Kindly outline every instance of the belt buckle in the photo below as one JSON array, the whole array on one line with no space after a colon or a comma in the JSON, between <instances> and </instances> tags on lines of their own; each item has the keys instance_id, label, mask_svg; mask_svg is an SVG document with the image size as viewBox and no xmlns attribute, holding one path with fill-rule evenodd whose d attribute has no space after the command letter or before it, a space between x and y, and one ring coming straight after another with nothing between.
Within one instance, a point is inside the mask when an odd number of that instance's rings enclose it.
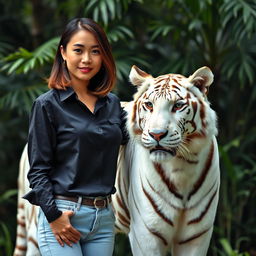
<instances>
[{"instance_id":1,"label":"belt buckle","mask_svg":"<svg viewBox=\"0 0 256 256\"><path fill-rule=\"evenodd\" d=\"M106 207L106 200L102 197L95 197L93 203L94 207L97 208L102 208ZM97 205L97 201L101 201L99 200L103 200L104 204L102 207L98 207Z\"/></svg>"}]
</instances>

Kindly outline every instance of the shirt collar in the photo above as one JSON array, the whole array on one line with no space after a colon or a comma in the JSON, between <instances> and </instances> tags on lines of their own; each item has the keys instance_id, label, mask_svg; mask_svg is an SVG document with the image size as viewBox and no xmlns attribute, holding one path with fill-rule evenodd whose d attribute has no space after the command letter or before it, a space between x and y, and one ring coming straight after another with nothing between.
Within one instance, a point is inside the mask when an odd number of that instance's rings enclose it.
<instances>
[{"instance_id":1,"label":"shirt collar","mask_svg":"<svg viewBox=\"0 0 256 256\"><path fill-rule=\"evenodd\" d=\"M66 87L66 90L59 90L60 100L63 101L64 101L74 95L75 95L75 93L72 87Z\"/></svg>"},{"instance_id":2,"label":"shirt collar","mask_svg":"<svg viewBox=\"0 0 256 256\"><path fill-rule=\"evenodd\" d=\"M97 100L100 102L104 103L110 100L109 94L103 97L101 97Z\"/></svg>"},{"instance_id":3,"label":"shirt collar","mask_svg":"<svg viewBox=\"0 0 256 256\"><path fill-rule=\"evenodd\" d=\"M76 96L76 94L72 87L68 86L67 88L66 86L66 90L59 90L60 99L62 102L68 99L69 98ZM100 97L98 101L102 103L104 103L110 100L109 94L105 95L107 96L101 97Z\"/></svg>"}]
</instances>

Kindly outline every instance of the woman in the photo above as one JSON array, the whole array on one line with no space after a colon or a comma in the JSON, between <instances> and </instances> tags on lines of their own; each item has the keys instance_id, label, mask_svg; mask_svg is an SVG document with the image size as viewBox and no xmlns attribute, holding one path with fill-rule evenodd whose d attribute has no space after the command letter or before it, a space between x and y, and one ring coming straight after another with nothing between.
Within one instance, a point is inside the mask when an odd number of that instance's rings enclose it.
<instances>
[{"instance_id":1,"label":"woman","mask_svg":"<svg viewBox=\"0 0 256 256\"><path fill-rule=\"evenodd\" d=\"M71 21L67 26L60 40L52 70L48 83L50 90L36 99L33 105L30 120L28 143L28 151L30 166L28 177L32 190L23 197L32 203L40 206L38 225L38 239L41 255L48 255L74 256L84 255L88 256L93 255L112 255L114 242L114 215L111 206L111 196L115 191L114 185L118 152L120 144L125 142L125 137L123 131L124 124L119 99L110 92L114 85L116 76L115 65L108 40L103 30L92 20L85 18L79 18Z\"/></svg>"}]
</instances>

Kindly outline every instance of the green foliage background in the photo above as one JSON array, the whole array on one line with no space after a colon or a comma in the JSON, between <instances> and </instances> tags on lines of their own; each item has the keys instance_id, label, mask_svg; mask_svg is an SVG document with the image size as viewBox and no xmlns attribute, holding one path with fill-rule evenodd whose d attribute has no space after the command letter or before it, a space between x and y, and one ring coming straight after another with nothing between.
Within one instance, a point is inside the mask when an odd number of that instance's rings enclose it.
<instances>
[{"instance_id":1,"label":"green foliage background","mask_svg":"<svg viewBox=\"0 0 256 256\"><path fill-rule=\"evenodd\" d=\"M0 186L0 255L11 255L15 243L16 227L16 194L19 159L27 138L28 116L32 101L40 94L47 90L45 79L49 74L59 36L67 22L74 17L89 17L99 22L107 33L112 46L118 70L118 82L115 92L123 100L130 100L134 90L127 80L131 66L135 64L147 72L155 76L166 73L180 73L188 76L201 66L210 66L215 76L214 82L210 89L209 98L219 117L219 143L221 166L221 184L220 199L213 237L208 255L256 255L256 186L256 157L255 152L256 130L256 88L255 84L256 56L256 2L252 0L109 0L16 0L7 1L0 0L0 169L1 173ZM123 236L117 236L115 255L127 256L131 255L127 238Z\"/></svg>"}]
</instances>

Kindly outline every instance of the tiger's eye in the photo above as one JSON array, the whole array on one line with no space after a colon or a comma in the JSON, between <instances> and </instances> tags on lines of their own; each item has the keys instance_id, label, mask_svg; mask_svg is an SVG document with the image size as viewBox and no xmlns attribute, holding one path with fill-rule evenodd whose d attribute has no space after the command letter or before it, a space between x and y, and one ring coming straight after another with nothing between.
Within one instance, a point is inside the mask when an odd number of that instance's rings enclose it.
<instances>
[{"instance_id":1,"label":"tiger's eye","mask_svg":"<svg viewBox=\"0 0 256 256\"><path fill-rule=\"evenodd\" d=\"M145 102L146 107L150 110L153 110L153 103L149 101L147 102Z\"/></svg>"},{"instance_id":2,"label":"tiger's eye","mask_svg":"<svg viewBox=\"0 0 256 256\"><path fill-rule=\"evenodd\" d=\"M180 109L184 106L184 102L178 101L180 102L176 102L173 107L173 111L175 111Z\"/></svg>"}]
</instances>

